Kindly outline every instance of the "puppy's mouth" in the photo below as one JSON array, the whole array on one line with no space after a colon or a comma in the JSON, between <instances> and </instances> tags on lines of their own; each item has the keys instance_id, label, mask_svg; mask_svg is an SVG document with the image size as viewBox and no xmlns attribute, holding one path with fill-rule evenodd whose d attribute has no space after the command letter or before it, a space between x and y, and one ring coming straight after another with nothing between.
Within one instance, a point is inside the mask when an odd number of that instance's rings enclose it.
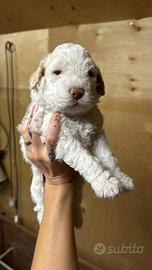
<instances>
[{"instance_id":1,"label":"puppy's mouth","mask_svg":"<svg viewBox=\"0 0 152 270\"><path fill-rule=\"evenodd\" d=\"M79 105L79 103L77 101L76 103L71 106L74 107L75 107Z\"/></svg>"},{"instance_id":2,"label":"puppy's mouth","mask_svg":"<svg viewBox=\"0 0 152 270\"><path fill-rule=\"evenodd\" d=\"M80 103L76 102L75 103L67 107L73 108L78 106L79 104Z\"/></svg>"}]
</instances>

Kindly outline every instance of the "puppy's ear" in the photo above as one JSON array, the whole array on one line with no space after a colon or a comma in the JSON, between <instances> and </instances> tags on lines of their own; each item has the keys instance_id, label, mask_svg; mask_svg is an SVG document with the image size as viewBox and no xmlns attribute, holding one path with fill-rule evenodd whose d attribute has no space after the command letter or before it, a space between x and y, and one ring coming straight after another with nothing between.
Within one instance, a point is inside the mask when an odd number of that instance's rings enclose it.
<instances>
[{"instance_id":1,"label":"puppy's ear","mask_svg":"<svg viewBox=\"0 0 152 270\"><path fill-rule=\"evenodd\" d=\"M36 87L38 83L45 74L44 61L45 60L42 60L39 65L37 69L31 76L29 81L30 89L32 89Z\"/></svg>"},{"instance_id":2,"label":"puppy's ear","mask_svg":"<svg viewBox=\"0 0 152 270\"><path fill-rule=\"evenodd\" d=\"M96 90L102 97L105 93L105 88L104 81L103 81L101 73L99 68L97 66L97 77L96 86Z\"/></svg>"}]
</instances>

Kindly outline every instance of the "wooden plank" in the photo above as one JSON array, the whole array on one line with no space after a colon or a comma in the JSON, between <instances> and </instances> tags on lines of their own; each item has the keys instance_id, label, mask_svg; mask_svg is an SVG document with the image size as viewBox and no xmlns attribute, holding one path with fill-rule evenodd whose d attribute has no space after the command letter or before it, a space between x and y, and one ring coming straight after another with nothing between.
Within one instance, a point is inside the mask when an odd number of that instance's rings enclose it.
<instances>
[{"instance_id":1,"label":"wooden plank","mask_svg":"<svg viewBox=\"0 0 152 270\"><path fill-rule=\"evenodd\" d=\"M97 199L90 186L85 183L84 187L82 206L84 207L84 223L80 230L76 231L77 248L79 255L97 265L101 266L105 269L120 270L124 269L137 270L149 269L152 246L152 221L151 212L152 198L151 194L152 184L152 168L151 164L152 148L152 119L151 115L152 101L152 90L151 92L152 78L151 74L152 66L151 62L152 49L151 45L152 33L152 17L135 22L141 27L141 31L136 31L129 25L129 21L102 24L84 25L51 29L50 32L50 42L49 46L50 50L60 43L73 41L81 44L88 48L96 62L97 62L102 71L106 86L106 96L102 98L99 106L103 113L105 118L105 128L111 148L117 157L120 165L125 172L132 176L135 182L135 190L130 193L126 193L113 200L105 200ZM28 228L36 232L38 227L34 212L29 190L31 173L29 166L23 161L20 152L18 152L19 172L20 183L19 214L20 218ZM130 242L144 245L144 253L140 255L138 254L110 254L106 253L101 256L94 254L94 245L99 242L108 245L114 245L121 246L123 242L127 245ZM17 106L16 119L17 124L22 117L26 106L29 101L29 92L25 89L16 89L16 108ZM6 212L13 217L14 209L8 206L8 188L6 187L0 191L0 210ZM2 119L7 127L8 121L6 102L6 93L5 89L1 89L0 94L1 105L0 110ZM9 175L8 154L4 160L4 164ZM28 66L30 62L27 60L25 73L28 78Z\"/></svg>"},{"instance_id":2,"label":"wooden plank","mask_svg":"<svg viewBox=\"0 0 152 270\"><path fill-rule=\"evenodd\" d=\"M152 90L151 92L152 78L151 74L152 66L152 46L150 45L152 41L152 18L148 18L135 21L133 23L140 27L140 32L130 26L130 21L113 22L96 24L73 26L50 29L50 42L49 46L52 51L59 43L70 42L79 43L88 49L96 63L100 68L102 72L106 87L106 95L109 96L122 97L134 99L135 98L139 98L148 100L152 98Z\"/></svg>"},{"instance_id":3,"label":"wooden plank","mask_svg":"<svg viewBox=\"0 0 152 270\"><path fill-rule=\"evenodd\" d=\"M29 270L32 261L35 244L36 240L36 236L24 227L18 224L14 224L14 222L8 218L4 216L1 217L2 235L3 247L3 251L7 250L9 247L13 247L14 249L12 253L6 256L5 261L16 270Z\"/></svg>"},{"instance_id":4,"label":"wooden plank","mask_svg":"<svg viewBox=\"0 0 152 270\"><path fill-rule=\"evenodd\" d=\"M86 260L79 257L78 259L80 270L103 270L99 267L98 267L95 265L86 261Z\"/></svg>"},{"instance_id":5,"label":"wooden plank","mask_svg":"<svg viewBox=\"0 0 152 270\"><path fill-rule=\"evenodd\" d=\"M41 58L43 58L48 52L48 31L49 30L45 29L43 30L27 31L25 32L15 33L4 35L0 35L0 57L1 61L0 70L0 88L6 88L7 84L6 71L5 46L6 42L8 41L13 42L13 43L15 47L15 51L13 55L14 63L14 70L15 88L18 89L28 89L29 84L28 86L29 79L32 73L34 72L38 65Z\"/></svg>"},{"instance_id":6,"label":"wooden plank","mask_svg":"<svg viewBox=\"0 0 152 270\"><path fill-rule=\"evenodd\" d=\"M38 1L34 0L28 1L22 1L16 0L12 1L6 0L0 2L0 8L1 12L0 21L0 33L16 32L26 30L40 29L43 28L57 27L65 25L72 25L85 24L99 22L112 21L119 20L123 20L131 18L135 18L150 17L152 13L152 4L151 0L140 1L136 0L129 0L125 2L120 0L115 1L111 0L107 1L101 0L86 0L82 2L81 0L67 1L68 0L54 1L47 0L43 1Z\"/></svg>"}]
</instances>

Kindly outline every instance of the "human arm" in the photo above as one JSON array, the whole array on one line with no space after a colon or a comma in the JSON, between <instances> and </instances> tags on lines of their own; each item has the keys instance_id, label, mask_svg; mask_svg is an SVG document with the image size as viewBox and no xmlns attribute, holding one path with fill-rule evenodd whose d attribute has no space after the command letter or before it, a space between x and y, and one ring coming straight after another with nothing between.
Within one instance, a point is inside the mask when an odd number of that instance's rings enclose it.
<instances>
[{"instance_id":1,"label":"human arm","mask_svg":"<svg viewBox=\"0 0 152 270\"><path fill-rule=\"evenodd\" d=\"M78 268L73 223L72 215L73 193L73 183L70 181L72 176L72 170L66 164L57 162L56 160L51 160L48 156L50 145L54 145L56 142L58 132L53 135L52 132L52 126L49 125L46 138L46 145L42 144L38 133L32 132L32 139L29 134L29 122L30 112L22 126L21 134L23 137L25 142L31 141L31 144L26 148L28 158L41 170L46 179L45 183L44 202L44 212L37 239L31 270L48 270L52 269L73 270L77 270Z\"/></svg>"},{"instance_id":2,"label":"human arm","mask_svg":"<svg viewBox=\"0 0 152 270\"><path fill-rule=\"evenodd\" d=\"M57 185L50 185L46 180L45 188L44 211L43 217L38 236L31 270L41 270L43 269L48 270L52 269L65 270L78 270L75 241L72 214L73 187L73 183L68 183Z\"/></svg>"}]
</instances>

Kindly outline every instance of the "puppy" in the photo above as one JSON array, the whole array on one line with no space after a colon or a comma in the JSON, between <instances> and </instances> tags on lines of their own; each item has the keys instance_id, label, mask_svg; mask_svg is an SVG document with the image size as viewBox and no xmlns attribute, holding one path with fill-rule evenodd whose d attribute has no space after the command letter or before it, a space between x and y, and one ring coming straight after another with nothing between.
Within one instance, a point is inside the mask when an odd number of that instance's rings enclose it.
<instances>
[{"instance_id":1,"label":"puppy","mask_svg":"<svg viewBox=\"0 0 152 270\"><path fill-rule=\"evenodd\" d=\"M123 190L133 190L133 183L132 179L122 172L119 167L116 159L112 153L106 139L104 131L102 127L103 123L103 118L101 113L97 107L99 97L105 95L105 89L103 80L99 69L86 49L77 44L68 43L57 46L54 51L41 61L39 67L31 77L30 80L31 98L32 102L38 105L38 110L34 116L36 120L35 130L41 134L41 139L45 141L45 135L52 112L59 111L63 114L60 136L55 151L56 159L65 162L81 175L92 187L97 197L104 198L113 198ZM43 176L39 169L32 164L25 155L25 147L22 136L20 140L22 150L25 160L31 164L33 174L33 178L31 186L31 193L35 206L34 210L37 211L37 215L39 222L41 222L43 211Z\"/></svg>"}]
</instances>

